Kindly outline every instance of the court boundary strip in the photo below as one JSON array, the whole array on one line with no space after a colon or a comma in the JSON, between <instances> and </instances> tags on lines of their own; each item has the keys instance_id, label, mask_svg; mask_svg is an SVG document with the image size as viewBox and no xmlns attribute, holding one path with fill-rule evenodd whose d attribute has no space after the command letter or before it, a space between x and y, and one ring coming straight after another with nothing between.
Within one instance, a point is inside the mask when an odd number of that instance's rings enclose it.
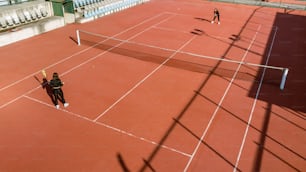
<instances>
[{"instance_id":1,"label":"court boundary strip","mask_svg":"<svg viewBox=\"0 0 306 172\"><path fill-rule=\"evenodd\" d=\"M253 103L252 107L248 121L244 134L244 135L241 146L240 147L239 153L236 160L235 167L233 171L234 172L236 172L239 164L240 158L242 154L244 147L245 143L248 133L251 123L255 109L257 102L258 98L261 88L266 71L266 68L264 68L263 71L256 94L255 99ZM277 29L276 29L273 36L272 42L270 46L267 58L265 64L268 64L273 47L275 39L277 33Z\"/></svg>"},{"instance_id":2,"label":"court boundary strip","mask_svg":"<svg viewBox=\"0 0 306 172\"><path fill-rule=\"evenodd\" d=\"M87 51L88 50L93 48L98 45L100 44L98 42L96 45L92 46L77 52L59 61L49 65L43 69L48 69L57 65L70 59L75 56ZM167 13L165 12L164 12L157 15L151 17L141 22L118 33L113 35L112 37L115 37L127 32L139 26L152 20L165 14ZM27 79L34 76L39 73L41 72L39 71L37 71L18 80L12 83L1 88L0 87L0 92L10 87L14 86ZM21 98L22 96L30 93L41 87L42 86L38 86L28 91L21 95L16 97L13 99L1 105L0 108L1 109L14 102ZM98 57L95 56L85 61L87 62L83 64L83 65L91 61L91 60L90 59L94 59ZM63 76L72 71L71 68L68 73L67 71L61 74L61 76ZM76 67L73 67L73 69L76 69ZM80 67L80 65L77 66ZM106 41L108 40L103 40ZM101 52L100 54L102 54Z\"/></svg>"},{"instance_id":3,"label":"court boundary strip","mask_svg":"<svg viewBox=\"0 0 306 172\"><path fill-rule=\"evenodd\" d=\"M223 102L237 75L241 66L242 66L242 63L240 63L237 68L232 78L225 91L216 108L205 129L192 154L192 155L186 165L184 169L184 172L186 172L191 164L196 154L197 153L200 146L204 140L205 137L207 133L219 110ZM241 62L243 62L247 55L254 42L257 37L257 33L258 34L261 27L261 25L259 25L255 34L250 44L244 54L241 60Z\"/></svg>"},{"instance_id":4,"label":"court boundary strip","mask_svg":"<svg viewBox=\"0 0 306 172\"><path fill-rule=\"evenodd\" d=\"M136 135L121 129L114 127L102 122L96 121L93 120L83 115L78 114L67 110L65 109L59 108L61 109L56 109L65 113L81 119L92 123L95 124L99 125L117 132L123 134L137 139L151 144L154 145L156 145L168 150L172 151L187 157L190 157L191 155L182 151L179 150L165 145L161 145L154 141L147 139L143 137L136 136ZM28 95L24 95L21 97L23 97L34 102L44 105L53 109L54 109L54 107L53 105L29 96Z\"/></svg>"}]
</instances>

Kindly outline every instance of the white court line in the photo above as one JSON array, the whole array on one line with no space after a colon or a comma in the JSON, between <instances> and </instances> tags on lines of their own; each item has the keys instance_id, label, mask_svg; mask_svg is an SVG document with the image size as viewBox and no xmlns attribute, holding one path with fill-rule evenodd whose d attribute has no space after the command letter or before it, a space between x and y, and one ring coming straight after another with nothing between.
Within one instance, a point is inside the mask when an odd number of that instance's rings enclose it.
<instances>
[{"instance_id":1,"label":"white court line","mask_svg":"<svg viewBox=\"0 0 306 172\"><path fill-rule=\"evenodd\" d=\"M188 14L185 14L173 12L168 11L164 13L167 13L179 16L193 17L194 20L196 20L196 18L201 18L206 19L204 18L207 17L207 15L203 14L202 14L199 16L192 15ZM225 18L222 18L222 21L220 18L221 24L219 25L222 25L223 21L224 21L237 24L244 24L244 22L242 21L233 20ZM259 24L263 27L273 27L273 25L263 24L258 22L254 22L250 21L249 24L255 25L259 25ZM202 21L205 22L209 23L209 21L214 17L210 13L208 19L205 20L210 20L208 21ZM251 25L250 27L252 28Z\"/></svg>"},{"instance_id":2,"label":"white court line","mask_svg":"<svg viewBox=\"0 0 306 172\"><path fill-rule=\"evenodd\" d=\"M170 60L182 49L193 40L196 36L193 36L191 39L184 44L169 57L164 61L150 73L141 80L133 87L122 96L108 108L95 119L94 121L96 121L101 117L104 115L116 105L122 100L126 97L134 90L146 80L162 67Z\"/></svg>"},{"instance_id":3,"label":"white court line","mask_svg":"<svg viewBox=\"0 0 306 172\"><path fill-rule=\"evenodd\" d=\"M190 34L190 32L186 31L182 31L171 28L169 28L158 26L157 26L153 27L153 28L166 31L174 32L178 32L186 34Z\"/></svg>"},{"instance_id":4,"label":"white court line","mask_svg":"<svg viewBox=\"0 0 306 172\"><path fill-rule=\"evenodd\" d=\"M200 146L204 140L205 137L208 131L220 108L223 102L237 75L241 66L242 66L242 63L246 57L256 38L259 31L261 27L261 25L259 25L255 34L250 44L247 49L247 50L244 54L241 60L241 62L237 68L231 80L226 89L224 94L219 102L217 107L214 112L200 139L192 154L192 155L187 164L185 167L184 172L186 172L188 169L196 153L197 153Z\"/></svg>"},{"instance_id":5,"label":"white court line","mask_svg":"<svg viewBox=\"0 0 306 172\"><path fill-rule=\"evenodd\" d=\"M182 31L175 29L171 29L163 27L157 26L153 28L155 28L161 30L173 32L178 32L187 34L191 34L191 32L197 32L195 29L197 29L196 27L194 30L190 30L189 32L187 31ZM224 37L212 35L207 35L209 34L205 33L205 31L201 31L203 32L198 34L201 35L203 35L207 37L211 37L215 39L217 39L228 40L229 42L229 38L228 37Z\"/></svg>"},{"instance_id":6,"label":"white court line","mask_svg":"<svg viewBox=\"0 0 306 172\"><path fill-rule=\"evenodd\" d=\"M255 99L252 106L251 113L250 113L246 129L245 130L244 136L240 148L236 161L234 170L232 171L236 172L238 167L241 155L245 144L246 138L248 134L248 132L252 119L256 105L261 88L266 71L266 68L263 69L263 74L262 74L258 89L257 90ZM277 27L274 33L272 41L267 58L265 64L267 65L269 61L272 50L274 43L277 31Z\"/></svg>"},{"instance_id":7,"label":"white court line","mask_svg":"<svg viewBox=\"0 0 306 172\"><path fill-rule=\"evenodd\" d=\"M161 145L154 141L147 139L143 137L136 136L136 135L126 131L120 129L109 125L101 122L98 122L86 117L85 115L80 115L76 113L61 108L57 110L59 110L64 112L75 117L80 118L91 123L99 125L107 128L120 133L137 139L154 145L159 146L163 148L182 155L188 157L192 156L191 155L184 152L170 147L165 145ZM53 109L55 109L54 105L49 104L45 102L32 97L30 97L26 95L23 96L23 97L35 102L49 107Z\"/></svg>"},{"instance_id":8,"label":"white court line","mask_svg":"<svg viewBox=\"0 0 306 172\"><path fill-rule=\"evenodd\" d=\"M140 23L129 28L117 34L113 35L113 37L116 37L122 34L139 26L156 18L165 14L166 13L163 13L159 14L143 21ZM50 65L45 68L46 69L50 68L58 64L70 59L71 58L88 50L94 47L99 44L96 44L92 46L78 52L61 60L58 62L54 63ZM29 78L34 76L35 75L41 71L39 71L34 73L33 73L19 80L15 81L15 82L4 87L0 89L0 92L8 88L18 84L19 83ZM22 96L30 93L41 87L42 86L38 86L21 95L17 97L12 100L5 103L0 106L0 109L7 106L8 105L16 101L22 97ZM67 72L66 72L63 74L60 75L62 76L65 74L67 74ZM91 58L96 58L96 56L95 56ZM86 61L89 62L90 60L90 59ZM106 41L108 40L103 40ZM102 40L101 42L103 42Z\"/></svg>"}]
</instances>

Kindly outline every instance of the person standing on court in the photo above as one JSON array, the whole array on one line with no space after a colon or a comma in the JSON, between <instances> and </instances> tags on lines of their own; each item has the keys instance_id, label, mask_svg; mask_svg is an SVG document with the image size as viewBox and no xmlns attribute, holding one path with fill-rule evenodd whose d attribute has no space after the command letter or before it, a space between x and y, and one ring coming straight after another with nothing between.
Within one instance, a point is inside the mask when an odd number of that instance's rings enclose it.
<instances>
[{"instance_id":1,"label":"person standing on court","mask_svg":"<svg viewBox=\"0 0 306 172\"><path fill-rule=\"evenodd\" d=\"M63 83L59 77L58 73L54 72L53 74L53 78L50 81L50 85L52 89L54 97L54 102L57 109L59 109L58 99L59 100L64 104L64 108L65 107L69 106L69 103L66 102L64 96L64 94L61 88L63 85Z\"/></svg>"},{"instance_id":2,"label":"person standing on court","mask_svg":"<svg viewBox=\"0 0 306 172\"><path fill-rule=\"evenodd\" d=\"M218 24L220 24L220 14L217 8L214 8L214 16L212 22L211 20L212 25L214 23L216 18L218 19Z\"/></svg>"}]
</instances>

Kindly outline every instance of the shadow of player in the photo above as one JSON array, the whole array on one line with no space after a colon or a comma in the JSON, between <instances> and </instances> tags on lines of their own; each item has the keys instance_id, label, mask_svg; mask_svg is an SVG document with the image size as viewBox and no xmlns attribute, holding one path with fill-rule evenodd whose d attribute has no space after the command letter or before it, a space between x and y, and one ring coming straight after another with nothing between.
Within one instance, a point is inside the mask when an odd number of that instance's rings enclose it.
<instances>
[{"instance_id":1,"label":"shadow of player","mask_svg":"<svg viewBox=\"0 0 306 172\"><path fill-rule=\"evenodd\" d=\"M45 89L47 94L50 98L53 104L55 105L55 98L54 97L52 88L49 83L47 79L45 78L43 78L43 82L41 84L42 88Z\"/></svg>"},{"instance_id":2,"label":"shadow of player","mask_svg":"<svg viewBox=\"0 0 306 172\"><path fill-rule=\"evenodd\" d=\"M201 35L205 34L203 30L198 29L194 29L194 30L190 32L192 34L201 36Z\"/></svg>"},{"instance_id":3,"label":"shadow of player","mask_svg":"<svg viewBox=\"0 0 306 172\"><path fill-rule=\"evenodd\" d=\"M196 17L194 19L202 21L205 21L210 23L212 21L204 18Z\"/></svg>"},{"instance_id":4,"label":"shadow of player","mask_svg":"<svg viewBox=\"0 0 306 172\"><path fill-rule=\"evenodd\" d=\"M55 101L55 97L53 93L53 90L49 83L49 81L45 78L43 78L42 82L35 76L34 76L36 80L40 83L43 89L45 89L47 94L51 100L54 106L55 105L56 105ZM63 103L64 103L63 99L60 97L59 96L58 100Z\"/></svg>"}]
</instances>

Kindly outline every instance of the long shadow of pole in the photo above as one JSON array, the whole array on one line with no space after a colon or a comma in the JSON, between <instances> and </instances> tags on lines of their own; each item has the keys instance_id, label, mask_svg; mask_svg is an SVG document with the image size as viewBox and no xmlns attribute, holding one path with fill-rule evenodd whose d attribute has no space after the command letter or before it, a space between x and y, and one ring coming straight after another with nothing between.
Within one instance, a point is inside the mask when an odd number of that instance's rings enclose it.
<instances>
[{"instance_id":1,"label":"long shadow of pole","mask_svg":"<svg viewBox=\"0 0 306 172\"><path fill-rule=\"evenodd\" d=\"M200 139L202 138L198 136L187 127L179 121L178 121L175 119L173 119L174 121L188 132L197 139L203 144L206 146L217 155L226 162L234 168L236 166L225 157L220 153L217 151L203 140ZM237 170L237 171L241 171L238 167Z\"/></svg>"},{"instance_id":2,"label":"long shadow of pole","mask_svg":"<svg viewBox=\"0 0 306 172\"><path fill-rule=\"evenodd\" d=\"M268 103L268 106L266 110L265 117L261 131L261 134L257 149L257 151L254 164L253 167L253 171L260 171L261 167L262 159L264 150L264 146L266 141L266 137L270 120L271 116L271 111L272 107L271 103Z\"/></svg>"},{"instance_id":3,"label":"long shadow of pole","mask_svg":"<svg viewBox=\"0 0 306 172\"><path fill-rule=\"evenodd\" d=\"M211 71L210 73L204 80L195 92L193 96L182 110L179 115L175 118L176 120L172 123L159 142L159 143L149 156L146 161L143 165L139 171L142 172L143 172L148 168L147 164L151 164L152 161L156 155L159 151L161 147L161 145L163 145L166 140L177 124L177 122L175 121L179 121L184 115L189 108L193 103L198 95L197 93L201 91L213 75L214 71L215 72L222 62L223 61L218 61L218 62L215 66ZM258 10L263 7L258 7L260 8L255 9L249 17L237 35L239 37L240 37L245 28L256 12ZM236 41L234 39L224 53L222 57L224 59L234 45Z\"/></svg>"},{"instance_id":4,"label":"long shadow of pole","mask_svg":"<svg viewBox=\"0 0 306 172\"><path fill-rule=\"evenodd\" d=\"M122 155L119 153L117 153L117 159L119 163L122 168L123 172L130 172L130 171L126 165L125 161L123 159Z\"/></svg>"},{"instance_id":5,"label":"long shadow of pole","mask_svg":"<svg viewBox=\"0 0 306 172\"><path fill-rule=\"evenodd\" d=\"M264 137L268 138L269 139L274 142L280 146L284 149L292 153L298 157L302 159L306 159L301 154L295 151L284 144L280 142L271 136L266 133L265 134L262 130L264 127L261 129L256 128L256 127L251 124L248 124L248 121L246 121L240 117L229 110L222 106L219 107L230 115L246 125L250 125L250 127L256 131L261 134L261 138ZM198 93L198 95L205 99L213 104L218 105L217 102L216 102L204 95L200 93ZM286 122L288 122L299 128L303 130L305 130L304 128L300 126L289 121ZM271 114L272 115L278 115L271 111L271 109L270 108ZM259 145L259 143L255 143L258 145ZM262 141L264 140L262 139L261 139ZM258 153L259 155L261 154L259 153Z\"/></svg>"}]
</instances>

